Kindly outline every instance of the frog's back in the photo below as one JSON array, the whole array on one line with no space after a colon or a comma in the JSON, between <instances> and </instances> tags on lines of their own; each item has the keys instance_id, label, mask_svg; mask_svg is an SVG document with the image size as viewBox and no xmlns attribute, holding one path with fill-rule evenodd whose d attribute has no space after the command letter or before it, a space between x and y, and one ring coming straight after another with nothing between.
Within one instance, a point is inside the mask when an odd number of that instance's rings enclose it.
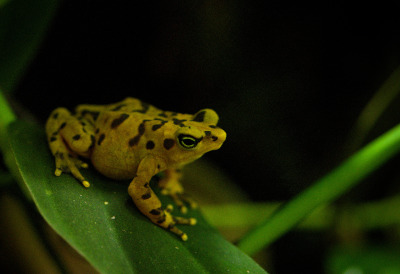
<instances>
[{"instance_id":1,"label":"frog's back","mask_svg":"<svg viewBox=\"0 0 400 274\"><path fill-rule=\"evenodd\" d=\"M137 168L140 162L145 156L145 150L139 145L145 131L145 123L150 120L151 116L145 113L137 112L125 112L121 110L114 111L110 110L101 113L96 122L97 128L95 134L97 141L92 149L91 159L94 166L103 174L108 177L116 179L127 179L132 178L136 175Z\"/></svg>"},{"instance_id":2,"label":"frog's back","mask_svg":"<svg viewBox=\"0 0 400 274\"><path fill-rule=\"evenodd\" d=\"M165 111L161 110L151 105L134 98L127 98L121 102L104 106L96 110L97 106L81 105L77 107L77 112L82 114L87 119L92 119L91 123L95 124L95 137L96 141L92 149L91 159L93 164L100 172L108 177L116 179L129 179L135 176L140 161L149 154L158 155L164 153L159 148L163 145L165 131L173 130L180 125L183 119L191 119L194 115Z\"/></svg>"}]
</instances>

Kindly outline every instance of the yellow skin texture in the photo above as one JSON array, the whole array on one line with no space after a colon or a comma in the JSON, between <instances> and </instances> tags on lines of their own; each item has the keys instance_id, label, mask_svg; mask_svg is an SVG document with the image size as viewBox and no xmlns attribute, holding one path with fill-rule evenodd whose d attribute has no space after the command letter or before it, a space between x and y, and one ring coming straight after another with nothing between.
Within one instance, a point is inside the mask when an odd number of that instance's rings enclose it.
<instances>
[{"instance_id":1,"label":"yellow skin texture","mask_svg":"<svg viewBox=\"0 0 400 274\"><path fill-rule=\"evenodd\" d=\"M184 191L179 182L181 175L180 170L182 166L199 158L208 151L219 149L227 137L225 131L216 126L218 121L218 115L212 109L203 109L193 115L160 110L137 99L129 97L120 102L108 105L78 105L74 116L66 108L57 108L51 114L46 123L46 131L51 152L55 158L56 166L55 175L60 176L62 172L69 172L86 187L90 186L89 182L81 175L79 168L85 168L89 166L79 158L88 158L99 172L108 177L116 180L133 179L128 188L128 192L138 209L154 223L176 234L183 240L187 240L187 235L177 228L174 224L185 224L194 225L197 221L193 218L175 217L171 215L172 206L163 207L159 199L149 186L150 179L159 172L164 171L165 177L158 182L163 194L171 196L182 212L186 214L185 202L195 208L195 203L184 195Z\"/></svg>"}]
</instances>

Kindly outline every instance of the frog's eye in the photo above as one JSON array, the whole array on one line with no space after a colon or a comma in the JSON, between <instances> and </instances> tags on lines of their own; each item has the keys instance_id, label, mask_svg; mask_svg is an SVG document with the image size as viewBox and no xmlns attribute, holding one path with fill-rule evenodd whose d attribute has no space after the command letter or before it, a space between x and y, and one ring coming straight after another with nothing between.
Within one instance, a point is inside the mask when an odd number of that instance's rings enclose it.
<instances>
[{"instance_id":1,"label":"frog's eye","mask_svg":"<svg viewBox=\"0 0 400 274\"><path fill-rule=\"evenodd\" d=\"M203 139L201 138L196 138L190 135L186 135L182 134L178 136L179 143L183 148L188 149L192 149L196 147L198 143Z\"/></svg>"}]
</instances>

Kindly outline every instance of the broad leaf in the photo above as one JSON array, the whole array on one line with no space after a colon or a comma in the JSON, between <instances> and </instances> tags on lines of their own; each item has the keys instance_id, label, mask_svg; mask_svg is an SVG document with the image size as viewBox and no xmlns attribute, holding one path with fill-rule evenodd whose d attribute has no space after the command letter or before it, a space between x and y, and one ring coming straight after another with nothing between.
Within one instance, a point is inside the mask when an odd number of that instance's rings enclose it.
<instances>
[{"instance_id":1,"label":"broad leaf","mask_svg":"<svg viewBox=\"0 0 400 274\"><path fill-rule=\"evenodd\" d=\"M64 174L59 177L54 177L54 166L52 157L47 147L45 135L42 128L19 121L10 125L9 132L11 145L21 176L40 212L50 225L75 248L95 267L103 273L170 273L202 273L206 272L219 273L223 272L240 273L266 273L263 269L237 248L222 238L216 230L206 223L198 210L190 210L187 215L198 218L198 224L194 226L179 226L189 235L189 241L183 242L174 235L154 225L138 211L127 193L127 182L118 182L105 178L92 169L83 171L84 175L91 183L91 187L87 190L68 174ZM166 197L159 195L164 204L173 202ZM157 193L157 188L153 183L153 187Z\"/></svg>"}]
</instances>

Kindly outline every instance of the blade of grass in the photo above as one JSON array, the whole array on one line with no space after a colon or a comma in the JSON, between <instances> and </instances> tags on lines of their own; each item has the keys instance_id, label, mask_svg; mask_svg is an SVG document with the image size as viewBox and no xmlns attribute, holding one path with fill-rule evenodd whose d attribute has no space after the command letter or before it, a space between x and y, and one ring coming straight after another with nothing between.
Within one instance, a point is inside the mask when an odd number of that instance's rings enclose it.
<instances>
[{"instance_id":1,"label":"blade of grass","mask_svg":"<svg viewBox=\"0 0 400 274\"><path fill-rule=\"evenodd\" d=\"M379 118L388 107L393 100L399 95L400 91L400 66L393 71L393 72L380 88L373 96L367 104L360 114L350 134L349 143L347 147L354 151L362 144L366 137L373 127Z\"/></svg>"},{"instance_id":2,"label":"blade of grass","mask_svg":"<svg viewBox=\"0 0 400 274\"><path fill-rule=\"evenodd\" d=\"M15 116L8 103L3 94L2 90L0 88L0 140L2 139L1 136L2 137L6 129L8 124L15 120Z\"/></svg>"},{"instance_id":3,"label":"blade of grass","mask_svg":"<svg viewBox=\"0 0 400 274\"><path fill-rule=\"evenodd\" d=\"M7 158L7 151L9 151L8 147L8 143L6 140L7 131L7 127L10 123L16 119L14 112L13 112L3 94L2 90L0 88L0 150L2 150L4 154L4 158Z\"/></svg>"},{"instance_id":4,"label":"blade of grass","mask_svg":"<svg viewBox=\"0 0 400 274\"><path fill-rule=\"evenodd\" d=\"M315 209L320 206L330 202L358 183L369 174L388 160L400 150L400 125L396 126L375 140L355 154L327 175L319 180L312 186L301 193L296 197L282 206L282 208L258 226L239 241L238 247L250 255L254 254L277 239L298 223Z\"/></svg>"}]
</instances>

